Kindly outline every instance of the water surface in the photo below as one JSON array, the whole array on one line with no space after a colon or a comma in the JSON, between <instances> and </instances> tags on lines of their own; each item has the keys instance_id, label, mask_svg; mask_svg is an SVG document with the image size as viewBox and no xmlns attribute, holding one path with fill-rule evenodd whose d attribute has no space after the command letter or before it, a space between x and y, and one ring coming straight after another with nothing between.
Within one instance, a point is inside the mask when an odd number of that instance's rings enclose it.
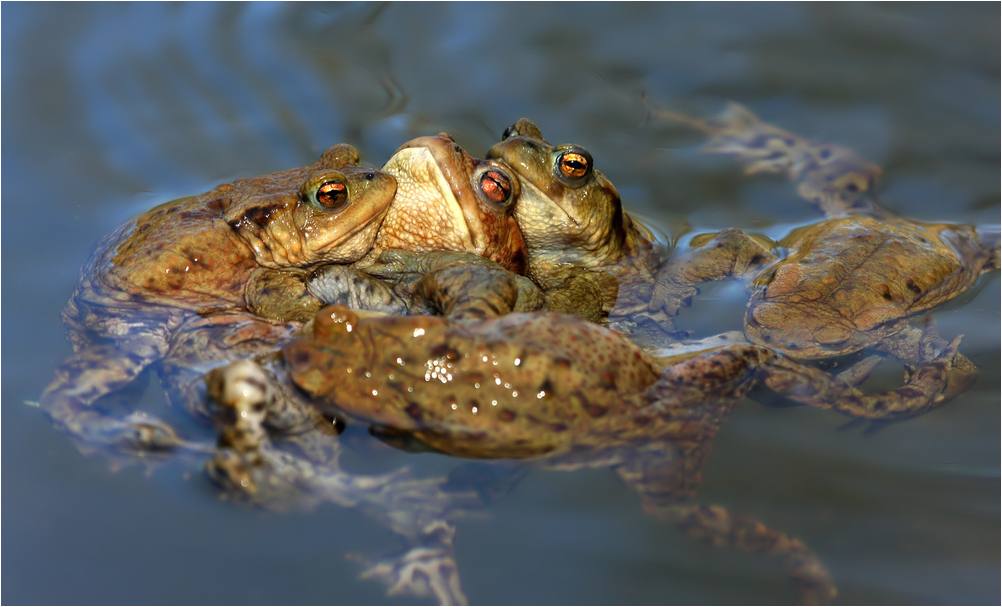
<instances>
[{"instance_id":1,"label":"water surface","mask_svg":"<svg viewBox=\"0 0 1002 607\"><path fill-rule=\"evenodd\" d=\"M385 603L379 584L360 581L345 552L375 555L395 549L395 538L358 513L330 507L306 513L274 514L219 502L206 479L170 465L148 476L137 466L114 472L105 457L85 457L24 401L35 400L68 348L58 315L96 241L125 220L163 200L208 189L219 182L310 162L332 142L351 141L375 164L407 138L446 129L473 152L483 152L517 116L532 116L551 140L584 144L623 193L628 206L675 235L735 225L775 234L818 217L779 179L744 180L732 162L698 156L694 139L646 123L638 101L643 94L692 112L711 113L733 98L792 131L851 146L886 169L884 201L893 211L915 218L984 224L999 223L999 5L653 4L246 5L200 4L8 4L3 7L3 483L3 603ZM983 370L974 389L930 415L876 429L845 425L846 418L806 408L744 403L724 425L704 475L702 498L756 516L806 541L828 565L846 603L996 603L1000 600L999 277L995 272L968 295L935 313L942 334L966 334L962 348ZM468 596L476 603L772 603L792 600L782 575L763 561L691 543L670 527L643 516L636 498L607 470L570 473L533 471L483 517L460 523L456 553ZM705 289L701 305L684 313L681 324L699 333L739 327L743 292L736 284ZM445 471L456 461L384 450L379 465ZM163 399L155 379L129 396L146 405ZM901 370L889 365L876 381L895 383Z\"/></svg>"}]
</instances>

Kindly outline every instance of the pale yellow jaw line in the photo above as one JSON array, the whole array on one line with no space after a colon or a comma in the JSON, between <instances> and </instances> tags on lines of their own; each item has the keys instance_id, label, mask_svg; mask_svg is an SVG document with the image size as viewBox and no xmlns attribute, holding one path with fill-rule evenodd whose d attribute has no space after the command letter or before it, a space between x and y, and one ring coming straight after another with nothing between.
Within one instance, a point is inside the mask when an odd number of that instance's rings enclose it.
<instances>
[{"instance_id":1,"label":"pale yellow jaw line","mask_svg":"<svg viewBox=\"0 0 1002 607\"><path fill-rule=\"evenodd\" d=\"M522 192L520 195L520 199L526 196L527 192L533 196L546 201L555 206L565 215L572 225L580 227L580 223L557 201L550 198L541 190L533 184L527 179L520 179ZM518 203L516 203L516 212L517 214Z\"/></svg>"},{"instance_id":2,"label":"pale yellow jaw line","mask_svg":"<svg viewBox=\"0 0 1002 607\"><path fill-rule=\"evenodd\" d=\"M387 161L382 170L398 180L398 192L402 189L406 189L408 184L418 184L414 187L424 188L429 179L422 180L416 177L431 177L437 186L440 198L444 203L453 225L460 226L463 231L462 238L464 245L468 251L474 251L472 236L459 203L454 194L451 186L445 177L430 150L426 148L406 148L397 152ZM424 175L415 176L418 171L418 166Z\"/></svg>"}]
</instances>

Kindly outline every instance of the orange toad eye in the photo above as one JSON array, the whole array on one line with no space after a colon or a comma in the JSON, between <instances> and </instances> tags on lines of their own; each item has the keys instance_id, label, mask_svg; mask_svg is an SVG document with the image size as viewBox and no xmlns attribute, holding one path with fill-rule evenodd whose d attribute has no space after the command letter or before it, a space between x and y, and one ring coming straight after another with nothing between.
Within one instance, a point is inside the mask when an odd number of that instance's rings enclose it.
<instances>
[{"instance_id":1,"label":"orange toad eye","mask_svg":"<svg viewBox=\"0 0 1002 607\"><path fill-rule=\"evenodd\" d=\"M479 186L481 191L486 197L490 201L498 204L502 204L508 201L512 192L512 185L510 179L500 171L496 170L489 170L482 174L479 180Z\"/></svg>"},{"instance_id":2,"label":"orange toad eye","mask_svg":"<svg viewBox=\"0 0 1002 607\"><path fill-rule=\"evenodd\" d=\"M315 197L318 204L328 210L336 210L341 208L347 204L348 198L348 192L346 184L338 181L325 181L318 186Z\"/></svg>"},{"instance_id":3,"label":"orange toad eye","mask_svg":"<svg viewBox=\"0 0 1002 607\"><path fill-rule=\"evenodd\" d=\"M588 172L590 168L590 159L584 154L573 151L569 151L560 155L558 161L558 165L561 175L567 178L574 179L584 177Z\"/></svg>"}]
</instances>

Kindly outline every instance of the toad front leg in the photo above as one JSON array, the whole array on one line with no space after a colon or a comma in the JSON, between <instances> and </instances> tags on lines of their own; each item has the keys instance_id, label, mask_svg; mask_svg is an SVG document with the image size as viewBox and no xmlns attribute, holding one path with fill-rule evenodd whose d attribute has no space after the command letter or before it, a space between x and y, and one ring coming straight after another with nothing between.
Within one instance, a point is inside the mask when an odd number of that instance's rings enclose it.
<instances>
[{"instance_id":1,"label":"toad front leg","mask_svg":"<svg viewBox=\"0 0 1002 607\"><path fill-rule=\"evenodd\" d=\"M532 311L539 309L544 305L544 295L530 279L509 271L492 261L474 254L462 252L426 252L386 251L379 258L378 263L366 269L371 274L397 282L418 301L422 302L433 311L456 320L480 320L500 316L511 312Z\"/></svg>"},{"instance_id":2,"label":"toad front leg","mask_svg":"<svg viewBox=\"0 0 1002 607\"><path fill-rule=\"evenodd\" d=\"M678 253L658 271L652 292L650 308L655 311L662 311L669 316L676 316L681 308L691 302L692 297L698 293L697 285L701 283L754 275L765 266L776 260L775 243L762 236L748 234L740 230L731 228L714 234L705 234L694 237L688 250Z\"/></svg>"},{"instance_id":3,"label":"toad front leg","mask_svg":"<svg viewBox=\"0 0 1002 607\"><path fill-rule=\"evenodd\" d=\"M257 268L250 276L244 289L244 297L246 308L255 315L265 319L282 322L294 321L307 323L325 303L308 290L307 285L310 274L307 270L295 269L278 270L267 268Z\"/></svg>"},{"instance_id":4,"label":"toad front leg","mask_svg":"<svg viewBox=\"0 0 1002 607\"><path fill-rule=\"evenodd\" d=\"M166 342L156 333L140 332L124 342L87 344L72 355L56 370L55 376L41 397L41 406L55 422L75 438L87 445L104 446L138 452L169 450L182 447L197 449L196 445L183 441L168 423L144 412L136 411L121 418L101 411L95 404L99 399L121 389L130 383L149 365L162 357L166 349Z\"/></svg>"}]
</instances>

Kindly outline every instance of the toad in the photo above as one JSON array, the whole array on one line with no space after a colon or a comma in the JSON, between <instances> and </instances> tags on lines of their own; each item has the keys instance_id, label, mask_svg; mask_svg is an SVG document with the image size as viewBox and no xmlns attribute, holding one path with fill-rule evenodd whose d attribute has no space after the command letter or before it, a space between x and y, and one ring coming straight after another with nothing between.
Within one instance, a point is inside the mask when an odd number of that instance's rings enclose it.
<instances>
[{"instance_id":1,"label":"toad","mask_svg":"<svg viewBox=\"0 0 1002 607\"><path fill-rule=\"evenodd\" d=\"M766 123L740 105L732 104L719 118L707 121L664 110L658 115L694 127L710 136L706 151L734 156L747 165L746 173L780 173L797 183L797 193L819 208L829 219L797 229L778 242L735 229L694 237L689 248L661 269L651 306L673 315L695 294L698 283L737 276L749 282L752 290L745 313L744 331L749 339L800 361L844 356L871 347L914 365L921 356L922 331L908 324L910 319L952 299L971 288L983 273L999 269L999 234L983 232L970 225L919 222L895 215L878 205L876 194L881 169L844 147L816 143ZM945 392L952 395L964 389L973 378L974 365L958 354Z\"/></svg>"}]
</instances>

